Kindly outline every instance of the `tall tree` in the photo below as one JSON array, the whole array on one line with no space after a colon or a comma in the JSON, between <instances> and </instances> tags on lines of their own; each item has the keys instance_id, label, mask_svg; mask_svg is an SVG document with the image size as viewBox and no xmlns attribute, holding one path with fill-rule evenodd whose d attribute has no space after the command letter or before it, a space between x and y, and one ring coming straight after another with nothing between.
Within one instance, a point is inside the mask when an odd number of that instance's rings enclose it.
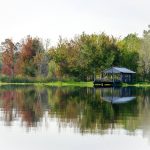
<instances>
[{"instance_id":1,"label":"tall tree","mask_svg":"<svg viewBox=\"0 0 150 150\"><path fill-rule=\"evenodd\" d=\"M140 51L139 52L140 58L139 65L139 69L141 76L142 74L143 80L148 80L146 79L150 80L150 26L148 26L148 30L144 30L143 35L143 37Z\"/></svg>"},{"instance_id":2,"label":"tall tree","mask_svg":"<svg viewBox=\"0 0 150 150\"><path fill-rule=\"evenodd\" d=\"M25 75L33 77L35 77L38 71L38 64L39 64L41 60L41 55L39 54L43 53L44 49L41 41L39 41L41 40L37 38L33 38L29 36L27 38L23 40L22 45L19 56L18 63L18 74ZM40 58L39 60L34 58L36 57Z\"/></svg>"},{"instance_id":3,"label":"tall tree","mask_svg":"<svg viewBox=\"0 0 150 150\"><path fill-rule=\"evenodd\" d=\"M2 73L12 77L14 77L15 69L16 55L15 56L17 49L18 51L19 45L19 43L15 43L10 39L6 39L5 41L1 43L3 53L2 54Z\"/></svg>"},{"instance_id":4,"label":"tall tree","mask_svg":"<svg viewBox=\"0 0 150 150\"><path fill-rule=\"evenodd\" d=\"M123 39L124 40L119 40L118 43L119 52L118 53L119 55L118 60L118 64L121 66L123 66L135 71L139 70L138 69L139 56L139 52L141 44L141 39L135 34L130 34Z\"/></svg>"}]
</instances>

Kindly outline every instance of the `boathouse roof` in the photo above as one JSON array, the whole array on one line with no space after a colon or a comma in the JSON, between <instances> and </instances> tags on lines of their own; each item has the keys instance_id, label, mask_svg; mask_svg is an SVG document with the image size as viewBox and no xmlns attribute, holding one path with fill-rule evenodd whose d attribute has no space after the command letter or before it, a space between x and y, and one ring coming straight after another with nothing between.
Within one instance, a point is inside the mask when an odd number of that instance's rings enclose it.
<instances>
[{"instance_id":1,"label":"boathouse roof","mask_svg":"<svg viewBox=\"0 0 150 150\"><path fill-rule=\"evenodd\" d=\"M132 74L137 73L133 71L123 67L113 67L108 69L107 69L103 71L104 73L111 74L115 73L115 74L119 73Z\"/></svg>"}]
</instances>

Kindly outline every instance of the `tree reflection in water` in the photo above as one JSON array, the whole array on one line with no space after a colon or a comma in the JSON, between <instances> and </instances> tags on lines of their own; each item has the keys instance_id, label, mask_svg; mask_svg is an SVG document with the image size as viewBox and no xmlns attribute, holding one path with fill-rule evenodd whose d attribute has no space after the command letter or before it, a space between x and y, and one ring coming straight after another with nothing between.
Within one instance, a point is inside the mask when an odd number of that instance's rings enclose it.
<instances>
[{"instance_id":1,"label":"tree reflection in water","mask_svg":"<svg viewBox=\"0 0 150 150\"><path fill-rule=\"evenodd\" d=\"M141 128L147 132L150 123L147 119L150 113L150 89L128 88L114 89L112 94L112 89L108 88L104 89L85 88L71 87L50 87L48 88L44 87L38 88L40 87L24 86L19 87L9 86L2 86L0 93L0 101L1 115L0 117L1 121L4 121L5 125L10 126L12 125L14 121L21 121L21 125L28 128L42 126L42 120L45 116L44 115L47 111L48 113L47 119L53 118L57 120L58 126L59 128L72 127L76 132L85 133L97 133L104 134L112 130L121 128L126 129L128 134L133 134L136 130ZM115 104L110 103L104 100L104 98L109 96L110 97L121 97L132 96L136 97L136 99L127 103Z\"/></svg>"}]
</instances>

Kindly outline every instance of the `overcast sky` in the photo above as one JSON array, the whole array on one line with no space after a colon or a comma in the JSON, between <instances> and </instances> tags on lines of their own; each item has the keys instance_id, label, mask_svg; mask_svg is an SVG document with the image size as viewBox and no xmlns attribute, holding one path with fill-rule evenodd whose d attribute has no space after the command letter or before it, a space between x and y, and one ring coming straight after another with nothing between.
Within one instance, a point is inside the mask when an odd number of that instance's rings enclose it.
<instances>
[{"instance_id":1,"label":"overcast sky","mask_svg":"<svg viewBox=\"0 0 150 150\"><path fill-rule=\"evenodd\" d=\"M27 35L38 36L45 39L50 38L52 42L56 42L60 34L63 38L70 38L77 34L81 34L84 30L87 33L96 33L105 32L110 35L113 35L118 37L127 35L129 33L137 33L141 35L143 30L147 29L147 25L150 24L150 0L0 0L0 41L6 38L12 38L15 40L19 40Z\"/></svg>"}]
</instances>

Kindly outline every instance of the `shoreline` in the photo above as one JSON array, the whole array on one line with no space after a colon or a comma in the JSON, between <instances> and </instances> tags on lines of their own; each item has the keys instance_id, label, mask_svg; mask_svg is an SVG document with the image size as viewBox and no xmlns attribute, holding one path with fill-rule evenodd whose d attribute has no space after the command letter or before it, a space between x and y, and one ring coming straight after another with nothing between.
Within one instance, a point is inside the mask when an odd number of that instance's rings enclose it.
<instances>
[{"instance_id":1,"label":"shoreline","mask_svg":"<svg viewBox=\"0 0 150 150\"><path fill-rule=\"evenodd\" d=\"M81 82L69 81L71 82L67 81L69 82L65 81L67 82L59 81L56 81L52 82L47 82L49 83L41 82L30 82L32 83L26 82L23 83L19 82L0 82L0 86L7 85L27 85L42 86L51 86L49 87L53 86L60 87L66 86L81 87L92 87L94 86L92 81L88 82ZM135 87L150 87L150 83L148 82L136 82L138 83L126 84L128 83L124 83L123 82L122 87L132 87L130 86Z\"/></svg>"},{"instance_id":2,"label":"shoreline","mask_svg":"<svg viewBox=\"0 0 150 150\"><path fill-rule=\"evenodd\" d=\"M4 82L0 82L0 86L7 85L27 85L31 86L29 85L40 86L48 86L53 87L51 86L61 87L66 86L81 87L93 87L93 82L67 82L56 81L52 82L44 83L46 82L41 83L43 82L39 83L41 82L37 83L39 82L35 83L37 82L27 83L18 83L20 82L16 83L10 82L11 83Z\"/></svg>"}]
</instances>

